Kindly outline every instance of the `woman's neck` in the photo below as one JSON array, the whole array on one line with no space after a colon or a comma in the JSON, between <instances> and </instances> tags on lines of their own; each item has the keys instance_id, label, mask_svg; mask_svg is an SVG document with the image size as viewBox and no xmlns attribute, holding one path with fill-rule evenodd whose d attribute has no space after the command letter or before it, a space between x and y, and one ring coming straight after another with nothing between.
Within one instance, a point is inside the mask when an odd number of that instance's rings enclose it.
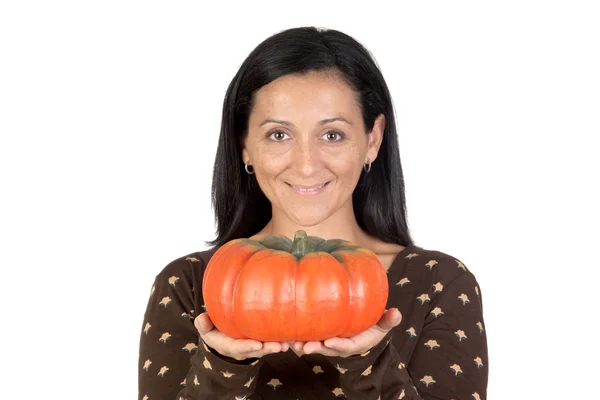
<instances>
[{"instance_id":1,"label":"woman's neck","mask_svg":"<svg viewBox=\"0 0 600 400\"><path fill-rule=\"evenodd\" d=\"M366 245L372 242L374 239L361 229L353 214L352 217L346 217L341 220L333 217L321 223L311 226L301 226L285 218L272 218L261 231L257 233L254 237L272 236L285 236L292 239L297 230L303 230L310 236L315 236L327 239L343 239L357 244Z\"/></svg>"}]
</instances>

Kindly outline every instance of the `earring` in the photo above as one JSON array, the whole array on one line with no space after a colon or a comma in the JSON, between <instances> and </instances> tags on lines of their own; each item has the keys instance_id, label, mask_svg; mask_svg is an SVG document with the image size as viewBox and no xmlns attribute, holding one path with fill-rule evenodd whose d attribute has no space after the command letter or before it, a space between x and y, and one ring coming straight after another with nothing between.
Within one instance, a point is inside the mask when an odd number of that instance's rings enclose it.
<instances>
[{"instance_id":1,"label":"earring","mask_svg":"<svg viewBox=\"0 0 600 400\"><path fill-rule=\"evenodd\" d=\"M244 163L245 167L244 167L247 173L251 175L252 174L254 174L254 169L251 165ZM252 169L253 170L249 171L248 167L250 166Z\"/></svg>"},{"instance_id":2,"label":"earring","mask_svg":"<svg viewBox=\"0 0 600 400\"><path fill-rule=\"evenodd\" d=\"M367 174L371 169L371 161L370 163L369 161L368 166L367 168L367 164L364 164L363 167L364 170Z\"/></svg>"}]
</instances>

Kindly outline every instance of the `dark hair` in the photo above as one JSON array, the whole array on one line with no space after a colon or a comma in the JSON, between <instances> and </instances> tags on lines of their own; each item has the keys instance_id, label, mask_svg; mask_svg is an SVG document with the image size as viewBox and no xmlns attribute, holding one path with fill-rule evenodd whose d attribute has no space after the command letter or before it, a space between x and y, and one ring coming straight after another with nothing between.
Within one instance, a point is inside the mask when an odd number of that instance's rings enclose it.
<instances>
[{"instance_id":1,"label":"dark hair","mask_svg":"<svg viewBox=\"0 0 600 400\"><path fill-rule=\"evenodd\" d=\"M358 95L365 131L371 132L377 115L384 113L386 122L381 147L369 173L363 171L353 194L354 213L360 228L384 241L408 246L414 244L409 232L406 216L405 191L392 100L383 76L369 51L353 38L342 32L311 27L299 27L280 32L264 40L249 54L228 86L223 105L221 132L213 170L212 199L217 229L217 239L206 243L212 246L220 246L233 239L252 236L261 230L271 218L271 204L260 188L254 175L249 175L245 172L242 157L242 144L248 128L248 121L256 91L279 77L290 74L305 74L312 71L333 71L338 73Z\"/></svg>"}]
</instances>

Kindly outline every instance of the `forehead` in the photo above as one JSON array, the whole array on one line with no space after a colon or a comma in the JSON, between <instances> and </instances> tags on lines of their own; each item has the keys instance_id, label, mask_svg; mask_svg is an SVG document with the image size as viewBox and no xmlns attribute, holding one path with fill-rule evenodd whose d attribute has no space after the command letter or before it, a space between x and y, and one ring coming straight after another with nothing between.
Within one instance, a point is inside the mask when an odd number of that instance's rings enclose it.
<instances>
[{"instance_id":1,"label":"forehead","mask_svg":"<svg viewBox=\"0 0 600 400\"><path fill-rule=\"evenodd\" d=\"M254 104L252 113L254 117L264 117L273 113L283 113L287 116L300 115L308 116L305 113L332 114L342 114L350 118L356 113L360 111L355 93L339 74L330 72L316 72L312 71L305 75L296 74L283 76L262 87L255 93Z\"/></svg>"}]
</instances>

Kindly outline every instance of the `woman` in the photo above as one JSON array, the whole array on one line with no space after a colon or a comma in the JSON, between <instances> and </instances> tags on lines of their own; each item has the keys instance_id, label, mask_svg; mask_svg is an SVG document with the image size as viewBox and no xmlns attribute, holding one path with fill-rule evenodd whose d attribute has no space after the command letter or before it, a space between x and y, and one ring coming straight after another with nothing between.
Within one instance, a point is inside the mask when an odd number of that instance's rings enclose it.
<instances>
[{"instance_id":1,"label":"woman","mask_svg":"<svg viewBox=\"0 0 600 400\"><path fill-rule=\"evenodd\" d=\"M210 250L188 254L169 263L156 277L145 314L141 336L139 366L139 399L162 399L485 399L487 383L487 346L481 296L476 279L463 263L448 254L415 246L410 236L406 220L404 186L391 98L384 79L367 50L349 36L334 30L298 28L278 33L262 42L247 58L229 85L223 106L222 125L213 176L213 199L218 229ZM378 324L351 339L332 338L322 342L265 343L228 338L216 329L203 309L202 276L211 257L222 244L239 237L258 239L271 235L293 236L297 229L305 229L309 235L327 238L343 238L375 252L388 272L389 290L387 309Z\"/></svg>"}]
</instances>

